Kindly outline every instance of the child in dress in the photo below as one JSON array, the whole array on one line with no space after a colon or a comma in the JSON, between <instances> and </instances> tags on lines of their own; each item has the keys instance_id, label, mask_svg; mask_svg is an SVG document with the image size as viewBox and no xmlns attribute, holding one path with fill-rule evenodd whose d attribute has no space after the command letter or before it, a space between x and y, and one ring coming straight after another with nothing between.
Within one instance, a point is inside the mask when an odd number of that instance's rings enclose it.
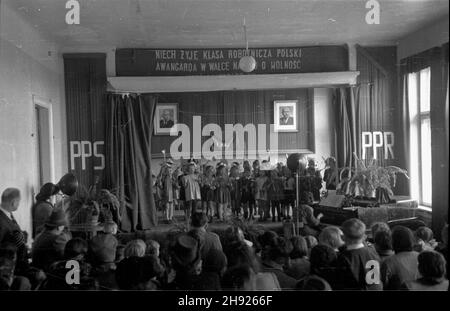
<instances>
[{"instance_id":1,"label":"child in dress","mask_svg":"<svg viewBox=\"0 0 450 311\"><path fill-rule=\"evenodd\" d=\"M230 187L230 182L228 176L226 167L224 163L219 163L217 171L216 182L216 195L217 211L218 219L222 222L225 218L225 214L227 214L228 206L231 202Z\"/></svg>"},{"instance_id":2,"label":"child in dress","mask_svg":"<svg viewBox=\"0 0 450 311\"><path fill-rule=\"evenodd\" d=\"M196 170L196 166L195 162L191 161L188 165L187 170L187 174L182 177L182 183L184 191L185 199L185 213L186 221L188 221L193 213L195 213L198 208L201 208L201 194L199 180L198 176L195 172Z\"/></svg>"},{"instance_id":3,"label":"child in dress","mask_svg":"<svg viewBox=\"0 0 450 311\"><path fill-rule=\"evenodd\" d=\"M206 214L209 218L211 222L214 216L215 202L215 191L216 187L213 166L209 165L206 166L204 174L202 175L201 188L201 193L203 208L206 212Z\"/></svg>"},{"instance_id":4,"label":"child in dress","mask_svg":"<svg viewBox=\"0 0 450 311\"><path fill-rule=\"evenodd\" d=\"M173 163L169 160L163 165L159 179L158 185L159 185L161 192L161 198L163 202L164 206L164 215L167 222L171 222L173 219L174 208L173 203L174 199L173 192L173 183L174 185L173 175L171 169Z\"/></svg>"}]
</instances>

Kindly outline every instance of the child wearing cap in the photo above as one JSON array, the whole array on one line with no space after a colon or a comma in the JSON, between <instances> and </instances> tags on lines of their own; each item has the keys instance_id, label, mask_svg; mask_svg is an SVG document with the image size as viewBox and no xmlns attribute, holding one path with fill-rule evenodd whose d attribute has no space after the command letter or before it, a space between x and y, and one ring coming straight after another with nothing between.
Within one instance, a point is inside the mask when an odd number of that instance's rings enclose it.
<instances>
[{"instance_id":1,"label":"child wearing cap","mask_svg":"<svg viewBox=\"0 0 450 311\"><path fill-rule=\"evenodd\" d=\"M342 225L342 230L344 235L345 249L340 252L337 259L338 279L337 289L352 290L382 290L383 286L380 279L380 259L374 248L365 246L364 242L366 237L365 233L366 227L364 223L358 219L354 218L345 221Z\"/></svg>"}]
</instances>

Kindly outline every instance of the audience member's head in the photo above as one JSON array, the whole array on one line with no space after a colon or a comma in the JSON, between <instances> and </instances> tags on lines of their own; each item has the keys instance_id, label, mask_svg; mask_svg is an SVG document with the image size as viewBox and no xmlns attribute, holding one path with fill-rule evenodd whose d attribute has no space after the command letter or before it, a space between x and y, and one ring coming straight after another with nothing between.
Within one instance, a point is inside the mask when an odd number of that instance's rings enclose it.
<instances>
[{"instance_id":1,"label":"audience member's head","mask_svg":"<svg viewBox=\"0 0 450 311\"><path fill-rule=\"evenodd\" d=\"M290 253L291 253L293 248L291 243L290 241L283 238L279 237L276 244L270 247L269 248L267 255L268 255L268 259L272 261L282 265L286 263L286 261L289 257Z\"/></svg>"},{"instance_id":2,"label":"audience member's head","mask_svg":"<svg viewBox=\"0 0 450 311\"><path fill-rule=\"evenodd\" d=\"M202 262L200 255L200 247L196 239L186 234L180 234L175 238L175 242L171 249L171 259L172 265L176 272L180 274L197 275L201 272Z\"/></svg>"},{"instance_id":3,"label":"audience member's head","mask_svg":"<svg viewBox=\"0 0 450 311\"><path fill-rule=\"evenodd\" d=\"M414 246L414 235L412 231L408 228L403 226L397 226L393 228L392 233L392 242L393 248L395 253L412 251Z\"/></svg>"},{"instance_id":4,"label":"audience member's head","mask_svg":"<svg viewBox=\"0 0 450 311\"><path fill-rule=\"evenodd\" d=\"M332 267L335 263L337 259L337 254L332 248L327 245L320 244L312 248L310 256L310 264L311 264L310 268L312 274L320 274L320 270Z\"/></svg>"},{"instance_id":5,"label":"audience member's head","mask_svg":"<svg viewBox=\"0 0 450 311\"><path fill-rule=\"evenodd\" d=\"M328 245L336 251L345 244L342 238L343 236L343 232L338 227L334 226L329 226L325 228L324 228L320 234L318 238L320 244Z\"/></svg>"},{"instance_id":6,"label":"audience member's head","mask_svg":"<svg viewBox=\"0 0 450 311\"><path fill-rule=\"evenodd\" d=\"M147 242L147 246L146 251L147 255L152 255L156 257L159 257L160 255L160 245L157 241L153 240L148 240Z\"/></svg>"},{"instance_id":7,"label":"audience member's head","mask_svg":"<svg viewBox=\"0 0 450 311\"><path fill-rule=\"evenodd\" d=\"M13 260L7 257L0 257L0 290L9 290L14 280L14 274L15 264Z\"/></svg>"},{"instance_id":8,"label":"audience member's head","mask_svg":"<svg viewBox=\"0 0 450 311\"><path fill-rule=\"evenodd\" d=\"M49 200L52 196L59 192L59 190L57 186L55 184L51 183L45 183L41 188L39 192L35 197L36 201L45 201Z\"/></svg>"},{"instance_id":9,"label":"audience member's head","mask_svg":"<svg viewBox=\"0 0 450 311\"><path fill-rule=\"evenodd\" d=\"M124 250L124 254L125 258L132 257L141 257L145 256L146 250L146 245L144 241L140 239L136 239L127 243Z\"/></svg>"},{"instance_id":10,"label":"audience member's head","mask_svg":"<svg viewBox=\"0 0 450 311\"><path fill-rule=\"evenodd\" d=\"M260 235L258 240L259 240L261 247L264 248L267 246L271 246L276 244L278 236L278 235L276 232L272 231L268 230L270 231L266 231L261 235Z\"/></svg>"},{"instance_id":11,"label":"audience member's head","mask_svg":"<svg viewBox=\"0 0 450 311\"><path fill-rule=\"evenodd\" d=\"M377 232L381 231L385 231L386 232L391 233L391 230L388 224L384 222L375 222L371 227L371 233L373 240Z\"/></svg>"},{"instance_id":12,"label":"audience member's head","mask_svg":"<svg viewBox=\"0 0 450 311\"><path fill-rule=\"evenodd\" d=\"M232 267L225 272L222 279L222 288L226 290L236 290L240 291L245 290L255 290L255 278L253 269L247 265L240 265Z\"/></svg>"},{"instance_id":13,"label":"audience member's head","mask_svg":"<svg viewBox=\"0 0 450 311\"><path fill-rule=\"evenodd\" d=\"M309 275L298 282L296 286L296 289L300 290L313 291L331 291L332 289L328 282L324 279L318 276L314 275Z\"/></svg>"},{"instance_id":14,"label":"audience member's head","mask_svg":"<svg viewBox=\"0 0 450 311\"><path fill-rule=\"evenodd\" d=\"M418 265L419 272L424 280L435 284L440 283L444 280L446 273L446 263L445 259L442 254L434 251L424 251L419 254L418 258L419 266Z\"/></svg>"},{"instance_id":15,"label":"audience member's head","mask_svg":"<svg viewBox=\"0 0 450 311\"><path fill-rule=\"evenodd\" d=\"M191 219L191 224L193 228L204 228L207 226L208 222L208 218L206 214L202 212L196 212L192 214Z\"/></svg>"},{"instance_id":16,"label":"audience member's head","mask_svg":"<svg viewBox=\"0 0 450 311\"><path fill-rule=\"evenodd\" d=\"M113 221L111 220L107 220L103 225L103 232L107 234L113 234L113 235L117 234L118 229L118 225Z\"/></svg>"},{"instance_id":17,"label":"audience member's head","mask_svg":"<svg viewBox=\"0 0 450 311\"><path fill-rule=\"evenodd\" d=\"M256 274L260 271L259 264L255 255L252 248L243 242L238 241L230 245L230 247L225 250L228 263L228 267L231 267L241 265L246 265L251 267Z\"/></svg>"},{"instance_id":18,"label":"audience member's head","mask_svg":"<svg viewBox=\"0 0 450 311\"><path fill-rule=\"evenodd\" d=\"M131 257L123 259L117 266L116 275L116 279L120 289L125 290L154 290L158 289L155 282L150 282L163 274L163 270L154 256L146 256L144 257Z\"/></svg>"},{"instance_id":19,"label":"audience member's head","mask_svg":"<svg viewBox=\"0 0 450 311\"><path fill-rule=\"evenodd\" d=\"M66 225L68 224L67 217L63 209L59 208L53 210L49 218L45 223L45 228L46 230L55 231L62 233Z\"/></svg>"},{"instance_id":20,"label":"audience member's head","mask_svg":"<svg viewBox=\"0 0 450 311\"><path fill-rule=\"evenodd\" d=\"M306 237L305 235L305 239L307 243L308 249L311 250L314 246L318 245L318 241L315 237L311 235L307 235Z\"/></svg>"},{"instance_id":21,"label":"audience member's head","mask_svg":"<svg viewBox=\"0 0 450 311\"><path fill-rule=\"evenodd\" d=\"M295 236L291 238L291 242L293 247L292 253L291 251L290 256L291 259L295 259L302 258L308 256L308 247L306 239L302 236Z\"/></svg>"},{"instance_id":22,"label":"audience member's head","mask_svg":"<svg viewBox=\"0 0 450 311\"><path fill-rule=\"evenodd\" d=\"M222 276L226 269L228 264L226 255L221 251L215 249L211 249L207 254L203 261L202 266L202 271L216 273L220 276Z\"/></svg>"},{"instance_id":23,"label":"audience member's head","mask_svg":"<svg viewBox=\"0 0 450 311\"><path fill-rule=\"evenodd\" d=\"M91 262L95 265L100 265L114 263L116 260L116 250L118 245L118 241L114 236L110 235L97 235L92 238L89 242L89 255Z\"/></svg>"},{"instance_id":24,"label":"audience member's head","mask_svg":"<svg viewBox=\"0 0 450 311\"><path fill-rule=\"evenodd\" d=\"M379 252L383 252L388 251L393 249L391 233L386 231L378 231L374 237L374 241L375 249Z\"/></svg>"},{"instance_id":25,"label":"audience member's head","mask_svg":"<svg viewBox=\"0 0 450 311\"><path fill-rule=\"evenodd\" d=\"M420 240L426 243L430 242L433 238L433 231L429 228L425 226L421 226L423 227L419 227L415 232L415 236L418 242Z\"/></svg>"},{"instance_id":26,"label":"audience member's head","mask_svg":"<svg viewBox=\"0 0 450 311\"><path fill-rule=\"evenodd\" d=\"M64 251L64 256L66 260L74 259L75 260L83 260L85 257L88 251L88 244L84 239L78 238L73 238L66 243Z\"/></svg>"},{"instance_id":27,"label":"audience member's head","mask_svg":"<svg viewBox=\"0 0 450 311\"><path fill-rule=\"evenodd\" d=\"M344 242L345 242L347 246L361 243L365 240L365 236L366 226L361 220L354 218L345 221L342 225L342 229L344 236Z\"/></svg>"},{"instance_id":28,"label":"audience member's head","mask_svg":"<svg viewBox=\"0 0 450 311\"><path fill-rule=\"evenodd\" d=\"M10 212L13 212L17 210L19 206L21 197L20 190L16 188L8 188L3 191L1 198L0 206L4 209Z\"/></svg>"}]
</instances>

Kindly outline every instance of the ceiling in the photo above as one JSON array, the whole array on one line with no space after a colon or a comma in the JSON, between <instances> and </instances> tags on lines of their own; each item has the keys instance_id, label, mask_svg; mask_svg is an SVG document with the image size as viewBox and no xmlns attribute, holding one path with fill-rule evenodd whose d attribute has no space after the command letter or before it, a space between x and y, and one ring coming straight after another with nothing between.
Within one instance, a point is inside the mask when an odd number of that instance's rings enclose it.
<instances>
[{"instance_id":1,"label":"ceiling","mask_svg":"<svg viewBox=\"0 0 450 311\"><path fill-rule=\"evenodd\" d=\"M398 40L415 31L442 18L448 17L449 0L379 0L381 7L381 25L368 25L365 21L365 16L368 11L365 7L366 0L300 0L292 1L280 0L276 1L254 0L187 0L183 1L161 0L78 0L81 5L81 25L66 25L65 20L66 10L64 0L5 0L8 4L16 10L35 27L40 30L62 47L94 47L103 46L119 48L132 47L162 48L185 47L245 47L243 21L245 16L250 47L342 44L351 42L372 45L381 45L396 44Z\"/></svg>"}]
</instances>

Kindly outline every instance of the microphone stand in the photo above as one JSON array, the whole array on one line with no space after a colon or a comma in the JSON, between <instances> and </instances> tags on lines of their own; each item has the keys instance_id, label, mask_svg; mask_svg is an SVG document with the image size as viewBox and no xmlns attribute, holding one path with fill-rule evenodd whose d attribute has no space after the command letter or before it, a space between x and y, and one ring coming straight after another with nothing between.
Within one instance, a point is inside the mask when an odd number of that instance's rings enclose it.
<instances>
[{"instance_id":1,"label":"microphone stand","mask_svg":"<svg viewBox=\"0 0 450 311\"><path fill-rule=\"evenodd\" d=\"M300 183L299 184L300 170L300 159L297 167L296 180L296 222L295 230L294 232L297 237L299 234L299 219L300 205L299 207L300 201L300 191L299 187Z\"/></svg>"}]
</instances>

